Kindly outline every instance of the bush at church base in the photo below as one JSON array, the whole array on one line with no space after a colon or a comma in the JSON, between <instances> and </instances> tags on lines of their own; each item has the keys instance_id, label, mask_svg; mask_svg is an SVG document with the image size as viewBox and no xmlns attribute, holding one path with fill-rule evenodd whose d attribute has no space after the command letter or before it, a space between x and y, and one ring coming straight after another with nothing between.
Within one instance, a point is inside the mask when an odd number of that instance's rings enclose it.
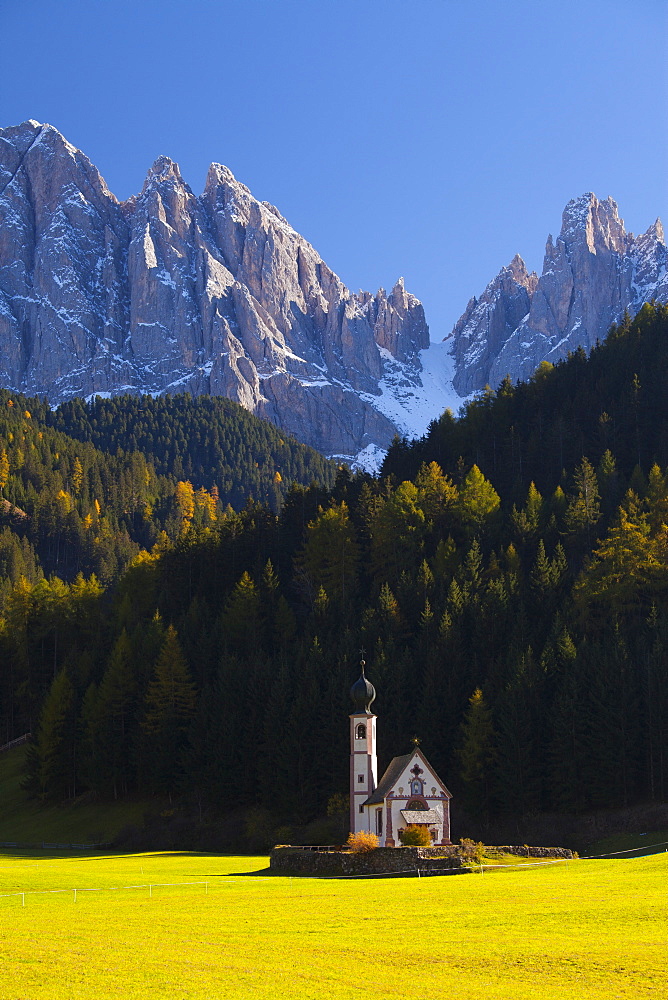
<instances>
[{"instance_id":1,"label":"bush at church base","mask_svg":"<svg viewBox=\"0 0 668 1000\"><path fill-rule=\"evenodd\" d=\"M406 828L399 830L399 839L404 846L432 847L432 841L428 827L421 825L413 824L409 824Z\"/></svg>"},{"instance_id":2,"label":"bush at church base","mask_svg":"<svg viewBox=\"0 0 668 1000\"><path fill-rule=\"evenodd\" d=\"M378 837L373 833L364 831L360 831L356 833L350 833L347 840L347 846L349 850L355 853L360 853L372 851L379 847Z\"/></svg>"}]
</instances>

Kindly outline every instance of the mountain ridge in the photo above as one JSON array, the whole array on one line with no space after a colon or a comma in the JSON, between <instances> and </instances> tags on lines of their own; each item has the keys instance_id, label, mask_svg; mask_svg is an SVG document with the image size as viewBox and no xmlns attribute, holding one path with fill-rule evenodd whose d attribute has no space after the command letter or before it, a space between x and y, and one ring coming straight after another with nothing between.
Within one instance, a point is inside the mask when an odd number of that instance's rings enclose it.
<instances>
[{"instance_id":1,"label":"mountain ridge","mask_svg":"<svg viewBox=\"0 0 668 1000\"><path fill-rule=\"evenodd\" d=\"M472 298L447 339L451 342L455 363L454 386L463 396L482 389L488 384L495 388L508 373L514 381L528 378L542 361L555 362L580 345L589 351L627 311L635 314L650 298L663 302L668 299L668 254L662 224L658 219L639 237L627 232L612 197L601 202L591 191L567 203L563 213L561 230L556 241L548 235L542 273L529 275L519 254L489 283L480 298Z\"/></svg>"},{"instance_id":2,"label":"mountain ridge","mask_svg":"<svg viewBox=\"0 0 668 1000\"><path fill-rule=\"evenodd\" d=\"M353 455L367 447L386 448L398 428L373 402L386 367L385 353L408 370L430 340L422 306L399 279L391 291L352 293L273 205L257 201L228 168L212 163L202 196L195 196L171 158L160 155L148 172L141 193L119 203L94 166L53 127L32 121L0 131L0 344L4 360L0 377L7 387L32 395L47 395L54 404L74 396L114 395L125 392L187 391L227 396L326 454Z\"/></svg>"},{"instance_id":3,"label":"mountain ridge","mask_svg":"<svg viewBox=\"0 0 668 1000\"><path fill-rule=\"evenodd\" d=\"M163 154L153 161L139 193L119 202L91 161L52 127L32 120L0 131L0 385L29 396L45 396L54 404L76 397L188 392L229 398L329 457L376 469L394 436L420 437L448 405L456 410L485 385L528 378L543 360L556 361L581 345L588 351L627 310L635 314L646 300L668 301L668 251L659 219L642 235L627 234L615 202L587 193L567 203L558 238L548 237L541 275L529 271L517 254L468 305L444 342L431 342L423 307L399 279L390 291L353 293L271 203L258 201L224 164L211 163L202 194L194 195L175 162Z\"/></svg>"}]
</instances>

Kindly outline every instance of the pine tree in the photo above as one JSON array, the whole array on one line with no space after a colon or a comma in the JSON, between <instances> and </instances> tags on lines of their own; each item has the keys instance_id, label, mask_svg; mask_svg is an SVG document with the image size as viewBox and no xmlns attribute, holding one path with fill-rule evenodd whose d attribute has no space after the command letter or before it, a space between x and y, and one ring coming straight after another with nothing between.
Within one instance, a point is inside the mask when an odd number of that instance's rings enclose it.
<instances>
[{"instance_id":1,"label":"pine tree","mask_svg":"<svg viewBox=\"0 0 668 1000\"><path fill-rule=\"evenodd\" d=\"M457 499L457 491L450 478L444 475L442 470L436 462L422 465L415 479L415 484L418 491L418 503L424 513L426 519L434 524L438 523L445 513L452 509Z\"/></svg>"},{"instance_id":2,"label":"pine tree","mask_svg":"<svg viewBox=\"0 0 668 1000\"><path fill-rule=\"evenodd\" d=\"M541 600L548 594L553 584L553 574L551 564L547 557L543 540L540 539L538 545L536 559L530 573L530 581L538 599Z\"/></svg>"},{"instance_id":3,"label":"pine tree","mask_svg":"<svg viewBox=\"0 0 668 1000\"><path fill-rule=\"evenodd\" d=\"M260 610L260 601L257 589L249 573L245 571L233 589L225 605L221 618L221 624L225 641L231 649L243 654L252 651L258 643Z\"/></svg>"},{"instance_id":4,"label":"pine tree","mask_svg":"<svg viewBox=\"0 0 668 1000\"><path fill-rule=\"evenodd\" d=\"M372 572L377 583L387 582L395 585L403 571L412 571L422 557L425 532L425 516L418 504L418 489L411 482L402 482L376 510L370 527Z\"/></svg>"},{"instance_id":5,"label":"pine tree","mask_svg":"<svg viewBox=\"0 0 668 1000\"><path fill-rule=\"evenodd\" d=\"M663 525L668 525L668 479L661 471L658 465L654 463L650 470L648 478L647 501L649 512L649 523L653 534L658 533Z\"/></svg>"},{"instance_id":6,"label":"pine tree","mask_svg":"<svg viewBox=\"0 0 668 1000\"><path fill-rule=\"evenodd\" d=\"M497 733L498 751L496 765L496 786L503 810L522 815L540 808L542 786L540 734L540 722L537 707L541 700L538 685L539 676L534 662L532 650L528 646L511 666L511 676L500 699L497 714Z\"/></svg>"},{"instance_id":7,"label":"pine tree","mask_svg":"<svg viewBox=\"0 0 668 1000\"><path fill-rule=\"evenodd\" d=\"M608 808L614 805L627 806L635 792L640 754L639 733L639 688L637 675L631 662L626 640L617 626L613 632L589 650L588 723L588 754L586 771L593 805Z\"/></svg>"},{"instance_id":8,"label":"pine tree","mask_svg":"<svg viewBox=\"0 0 668 1000\"><path fill-rule=\"evenodd\" d=\"M615 509L619 501L619 477L616 466L616 461L610 450L606 449L601 458L596 471L597 478L603 504L604 512L608 515Z\"/></svg>"},{"instance_id":9,"label":"pine tree","mask_svg":"<svg viewBox=\"0 0 668 1000\"><path fill-rule=\"evenodd\" d=\"M76 780L74 690L65 670L61 670L54 679L41 711L36 736L27 759L27 775L24 787L32 794L44 800L58 801L76 795Z\"/></svg>"},{"instance_id":10,"label":"pine tree","mask_svg":"<svg viewBox=\"0 0 668 1000\"><path fill-rule=\"evenodd\" d=\"M534 537L539 529L542 517L543 505L543 498L532 481L529 488L525 507L519 512L514 504L512 511L511 518L516 531L522 540L527 540Z\"/></svg>"},{"instance_id":11,"label":"pine tree","mask_svg":"<svg viewBox=\"0 0 668 1000\"><path fill-rule=\"evenodd\" d=\"M477 688L469 700L469 706L460 729L460 742L458 750L461 778L464 783L467 806L474 814L484 819L489 817L493 766L496 759L496 735L491 712L486 703L481 689Z\"/></svg>"},{"instance_id":12,"label":"pine tree","mask_svg":"<svg viewBox=\"0 0 668 1000\"><path fill-rule=\"evenodd\" d=\"M480 531L499 508L500 504L500 498L493 486L485 477L477 465L473 465L465 477L460 487L456 505L456 509L463 524L469 527L476 532Z\"/></svg>"},{"instance_id":13,"label":"pine tree","mask_svg":"<svg viewBox=\"0 0 668 1000\"><path fill-rule=\"evenodd\" d=\"M83 484L83 468L79 458L75 457L72 474L72 488L74 495L78 497L81 492Z\"/></svg>"},{"instance_id":14,"label":"pine tree","mask_svg":"<svg viewBox=\"0 0 668 1000\"><path fill-rule=\"evenodd\" d=\"M144 784L155 792L170 793L178 786L180 758L185 744L189 724L195 712L195 688L174 627L169 625L146 696L144 717L142 727L144 735L142 765Z\"/></svg>"},{"instance_id":15,"label":"pine tree","mask_svg":"<svg viewBox=\"0 0 668 1000\"><path fill-rule=\"evenodd\" d=\"M647 633L643 643L642 685L643 733L643 756L646 792L652 800L664 800L668 791L668 657L666 653L667 624L665 614L660 615L657 606L653 605L647 620Z\"/></svg>"},{"instance_id":16,"label":"pine tree","mask_svg":"<svg viewBox=\"0 0 668 1000\"><path fill-rule=\"evenodd\" d=\"M104 675L99 687L93 723L96 729L95 739L97 754L96 787L111 790L115 799L128 791L132 782L134 767L133 754L134 724L134 710L136 687L136 678L133 668L132 648L127 632L123 629L114 646Z\"/></svg>"},{"instance_id":17,"label":"pine tree","mask_svg":"<svg viewBox=\"0 0 668 1000\"><path fill-rule=\"evenodd\" d=\"M435 578L441 583L449 582L449 578L454 574L459 564L459 559L457 547L451 535L444 539L440 539L432 562L432 566Z\"/></svg>"},{"instance_id":18,"label":"pine tree","mask_svg":"<svg viewBox=\"0 0 668 1000\"><path fill-rule=\"evenodd\" d=\"M595 472L589 461L584 457L574 473L572 497L564 515L564 519L567 529L574 534L582 534L586 535L588 547L591 545L591 531L601 517L598 486Z\"/></svg>"},{"instance_id":19,"label":"pine tree","mask_svg":"<svg viewBox=\"0 0 668 1000\"><path fill-rule=\"evenodd\" d=\"M549 752L550 778L548 790L549 798L556 809L574 812L581 812L588 803L591 790L587 788L587 779L590 723L588 711L586 682L576 658L578 653L568 631L563 629L555 644L556 667L558 680L549 715L550 736L549 741Z\"/></svg>"},{"instance_id":20,"label":"pine tree","mask_svg":"<svg viewBox=\"0 0 668 1000\"><path fill-rule=\"evenodd\" d=\"M181 531L186 531L189 527L195 512L195 496L192 484L188 481L180 481L176 483L175 497L175 501L179 519Z\"/></svg>"},{"instance_id":21,"label":"pine tree","mask_svg":"<svg viewBox=\"0 0 668 1000\"><path fill-rule=\"evenodd\" d=\"M324 588L329 598L338 605L342 605L354 596L357 587L358 547L354 527L349 516L347 504L343 501L325 510L320 510L317 518L307 524L305 544L296 561L296 567L302 576L311 600L320 587Z\"/></svg>"},{"instance_id":22,"label":"pine tree","mask_svg":"<svg viewBox=\"0 0 668 1000\"><path fill-rule=\"evenodd\" d=\"M653 591L653 582L659 573L665 578L654 552L646 519L642 516L632 522L623 508L619 508L617 519L610 529L607 535L594 551L591 564L579 579L573 593L581 607L589 607L598 603L606 619L611 615L629 611L646 601Z\"/></svg>"},{"instance_id":23,"label":"pine tree","mask_svg":"<svg viewBox=\"0 0 668 1000\"><path fill-rule=\"evenodd\" d=\"M10 466L6 450L3 447L0 451L0 494L2 493L8 481Z\"/></svg>"}]
</instances>

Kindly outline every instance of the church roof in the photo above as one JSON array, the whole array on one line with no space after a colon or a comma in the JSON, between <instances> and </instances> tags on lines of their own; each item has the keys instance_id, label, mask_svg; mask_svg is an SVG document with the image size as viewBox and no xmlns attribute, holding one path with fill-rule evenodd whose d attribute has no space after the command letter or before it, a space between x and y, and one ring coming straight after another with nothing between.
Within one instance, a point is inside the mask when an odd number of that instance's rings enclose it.
<instances>
[{"instance_id":1,"label":"church roof","mask_svg":"<svg viewBox=\"0 0 668 1000\"><path fill-rule=\"evenodd\" d=\"M423 810L401 810L401 815L407 824L424 825L433 824L437 824L441 822L442 818L436 810L431 809Z\"/></svg>"},{"instance_id":2,"label":"church roof","mask_svg":"<svg viewBox=\"0 0 668 1000\"><path fill-rule=\"evenodd\" d=\"M416 749L407 754L393 758L383 775L377 787L365 801L364 805L381 804L399 779L410 761L417 755L428 768L442 787L448 799L452 797L447 788L431 766L420 749Z\"/></svg>"},{"instance_id":3,"label":"church roof","mask_svg":"<svg viewBox=\"0 0 668 1000\"><path fill-rule=\"evenodd\" d=\"M362 670L360 678L353 684L350 691L350 695L355 707L357 713L364 712L369 715L371 714L370 704L376 699L376 692L374 687L368 680L365 675L364 668L364 660L361 661Z\"/></svg>"},{"instance_id":4,"label":"church roof","mask_svg":"<svg viewBox=\"0 0 668 1000\"><path fill-rule=\"evenodd\" d=\"M383 802L387 794L393 787L401 775L407 765L413 757L413 751L408 754L393 758L382 777L377 787L367 799L363 805L369 805Z\"/></svg>"}]
</instances>

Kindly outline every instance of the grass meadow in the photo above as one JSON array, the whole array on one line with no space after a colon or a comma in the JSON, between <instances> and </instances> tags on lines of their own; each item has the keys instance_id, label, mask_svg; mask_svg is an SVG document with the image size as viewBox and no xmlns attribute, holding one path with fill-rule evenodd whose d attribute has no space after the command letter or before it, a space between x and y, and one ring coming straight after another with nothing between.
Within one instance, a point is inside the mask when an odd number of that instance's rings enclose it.
<instances>
[{"instance_id":1,"label":"grass meadow","mask_svg":"<svg viewBox=\"0 0 668 1000\"><path fill-rule=\"evenodd\" d=\"M182 1000L298 998L302 1000L348 1000L370 993L379 998L471 1000L562 1000L566 998L660 998L668 993L668 853L627 860L576 861L537 867L499 869L455 877L394 879L390 878L335 880L267 876L267 859L177 853L83 856L6 852L0 855L0 893L26 893L0 896L0 995L3 1000L104 1000L108 998Z\"/></svg>"}]
</instances>

